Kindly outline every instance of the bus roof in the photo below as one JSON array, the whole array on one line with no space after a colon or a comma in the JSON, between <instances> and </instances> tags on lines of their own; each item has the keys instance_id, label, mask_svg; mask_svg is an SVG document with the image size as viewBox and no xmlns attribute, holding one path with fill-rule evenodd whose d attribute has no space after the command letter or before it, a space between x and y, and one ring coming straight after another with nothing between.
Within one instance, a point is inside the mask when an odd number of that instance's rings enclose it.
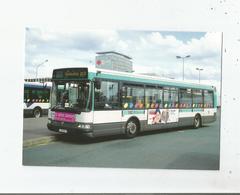
<instances>
[{"instance_id":1,"label":"bus roof","mask_svg":"<svg viewBox=\"0 0 240 195\"><path fill-rule=\"evenodd\" d=\"M90 79L95 78L99 78L117 80L127 81L139 83L143 83L151 85L156 85L158 84L171 87L184 87L200 89L214 90L215 88L214 86L201 84L193 83L184 81L180 81L171 79L164 78L160 78L156 76L150 76L141 74L122 72L109 70L101 69L89 69L89 75Z\"/></svg>"},{"instance_id":2,"label":"bus roof","mask_svg":"<svg viewBox=\"0 0 240 195\"><path fill-rule=\"evenodd\" d=\"M214 86L201 84L193 83L185 81L182 81L164 78L160 78L156 76L152 76L134 73L122 72L104 69L94 68L83 67L79 67L80 70L82 68L88 68L88 79L92 80L96 78L109 79L119 81L133 82L135 83L153 85L160 85L172 87L186 88L203 89L209 90L213 90L217 89ZM56 69L53 71L58 70L66 70L70 69L74 70L79 69L77 68L75 67L73 68Z\"/></svg>"}]
</instances>

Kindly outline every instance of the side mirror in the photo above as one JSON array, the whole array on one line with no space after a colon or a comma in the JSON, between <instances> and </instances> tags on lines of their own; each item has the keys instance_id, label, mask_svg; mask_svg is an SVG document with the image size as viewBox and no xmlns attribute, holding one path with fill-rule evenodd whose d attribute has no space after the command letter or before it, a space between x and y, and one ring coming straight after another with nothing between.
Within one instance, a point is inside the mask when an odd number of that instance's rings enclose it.
<instances>
[{"instance_id":1,"label":"side mirror","mask_svg":"<svg viewBox=\"0 0 240 195\"><path fill-rule=\"evenodd\" d=\"M96 80L94 86L95 84L95 88L99 90L101 87L101 81L100 80Z\"/></svg>"}]
</instances>

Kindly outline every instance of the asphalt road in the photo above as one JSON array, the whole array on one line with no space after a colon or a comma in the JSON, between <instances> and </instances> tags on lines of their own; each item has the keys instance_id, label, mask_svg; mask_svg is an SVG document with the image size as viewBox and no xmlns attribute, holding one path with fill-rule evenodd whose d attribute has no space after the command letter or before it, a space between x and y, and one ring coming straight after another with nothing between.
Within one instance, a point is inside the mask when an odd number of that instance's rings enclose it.
<instances>
[{"instance_id":1,"label":"asphalt road","mask_svg":"<svg viewBox=\"0 0 240 195\"><path fill-rule=\"evenodd\" d=\"M37 118L32 117L30 118L24 118L23 129L23 140L26 140L33 139L45 136L49 136L56 135L56 133L48 130L47 127L47 116L43 116L45 117Z\"/></svg>"},{"instance_id":2,"label":"asphalt road","mask_svg":"<svg viewBox=\"0 0 240 195\"><path fill-rule=\"evenodd\" d=\"M60 136L58 141L45 145L23 149L23 165L46 166L100 167L117 168L136 168L159 169L184 169L207 170L219 170L220 145L219 122L219 116L217 121L199 129L186 128L182 129L176 129L169 131L159 131L144 133L133 139L125 139L119 136L115 137L100 138L93 140L86 140L82 138L63 135Z\"/></svg>"}]
</instances>

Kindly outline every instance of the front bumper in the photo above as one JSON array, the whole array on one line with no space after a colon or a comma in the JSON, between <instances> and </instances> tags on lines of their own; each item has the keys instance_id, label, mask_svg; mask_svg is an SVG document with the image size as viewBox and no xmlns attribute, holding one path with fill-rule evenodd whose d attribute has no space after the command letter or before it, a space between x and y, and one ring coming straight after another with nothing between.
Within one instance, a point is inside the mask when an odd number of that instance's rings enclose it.
<instances>
[{"instance_id":1,"label":"front bumper","mask_svg":"<svg viewBox=\"0 0 240 195\"><path fill-rule=\"evenodd\" d=\"M92 131L93 133L92 124L88 123L89 124L78 123L80 122L70 123L66 122L54 121L50 119L48 119L48 123L47 126L49 130L61 133L61 130L66 130L66 133L73 134L86 134L88 136L92 137ZM82 128L85 126L90 127L88 128Z\"/></svg>"}]
</instances>

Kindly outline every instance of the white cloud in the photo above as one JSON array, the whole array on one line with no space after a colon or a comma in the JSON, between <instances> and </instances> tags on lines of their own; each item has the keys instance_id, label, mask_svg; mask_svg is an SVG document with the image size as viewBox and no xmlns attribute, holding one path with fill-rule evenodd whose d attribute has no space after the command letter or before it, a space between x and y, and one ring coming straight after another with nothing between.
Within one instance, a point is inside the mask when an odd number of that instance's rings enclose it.
<instances>
[{"instance_id":1,"label":"white cloud","mask_svg":"<svg viewBox=\"0 0 240 195\"><path fill-rule=\"evenodd\" d=\"M174 36L170 35L168 35L164 37L160 34L162 33L156 32L152 32L154 33L149 34L146 38L149 42L151 45L163 47L170 48L180 47L183 43L182 41L177 40Z\"/></svg>"},{"instance_id":2,"label":"white cloud","mask_svg":"<svg viewBox=\"0 0 240 195\"><path fill-rule=\"evenodd\" d=\"M185 45L184 45L178 49L181 50L188 52L186 53L191 53L194 59L198 59L213 58L217 56L220 56L221 46L221 34L219 33L206 33L205 36L198 40L197 39L193 39Z\"/></svg>"}]
</instances>

